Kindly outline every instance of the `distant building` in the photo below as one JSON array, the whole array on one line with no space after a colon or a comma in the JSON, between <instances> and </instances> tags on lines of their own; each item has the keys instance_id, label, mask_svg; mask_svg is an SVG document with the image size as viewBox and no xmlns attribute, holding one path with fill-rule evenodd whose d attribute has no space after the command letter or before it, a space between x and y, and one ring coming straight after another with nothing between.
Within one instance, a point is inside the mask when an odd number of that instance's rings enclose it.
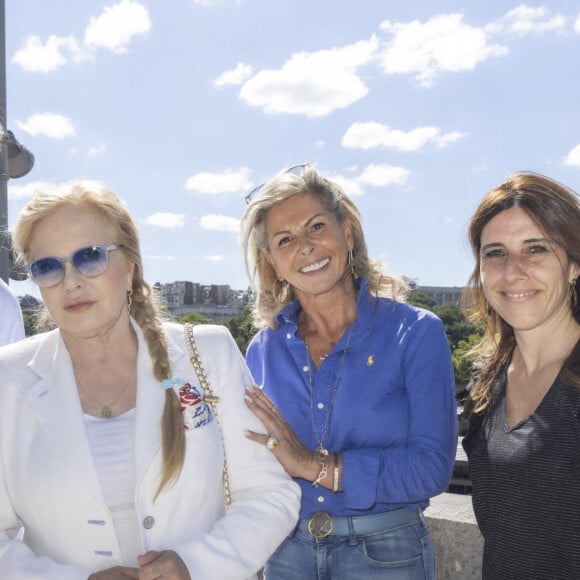
<instances>
[{"instance_id":1,"label":"distant building","mask_svg":"<svg viewBox=\"0 0 580 580\"><path fill-rule=\"evenodd\" d=\"M417 290L433 299L439 305L451 303L458 305L459 304L461 295L464 289L463 287L442 287L420 286L416 286Z\"/></svg>"},{"instance_id":2,"label":"distant building","mask_svg":"<svg viewBox=\"0 0 580 580\"><path fill-rule=\"evenodd\" d=\"M240 290L231 289L229 285L204 284L186 281L176 281L167 284L156 283L153 287L167 307L172 316L176 319L184 315L194 312L204 315L211 319L216 323L220 323L229 318L242 314L246 306L252 303L254 296L252 289ZM451 303L458 304L463 288L459 287L443 287L419 286L409 280L412 287L430 297L439 305Z\"/></svg>"},{"instance_id":3,"label":"distant building","mask_svg":"<svg viewBox=\"0 0 580 580\"><path fill-rule=\"evenodd\" d=\"M216 323L220 323L229 318L240 315L251 300L252 293L250 289L244 291L231 289L229 285L202 284L186 281L178 281L165 284L156 283L153 288L160 294L162 301L166 304L169 311L174 318L178 318L182 316L193 312L201 314L211 319Z\"/></svg>"}]
</instances>

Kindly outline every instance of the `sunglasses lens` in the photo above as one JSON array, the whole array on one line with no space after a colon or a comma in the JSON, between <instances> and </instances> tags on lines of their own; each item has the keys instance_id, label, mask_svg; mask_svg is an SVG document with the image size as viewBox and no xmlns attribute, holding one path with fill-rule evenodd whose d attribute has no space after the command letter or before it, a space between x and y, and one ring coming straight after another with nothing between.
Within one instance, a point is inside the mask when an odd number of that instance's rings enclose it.
<instances>
[{"instance_id":1,"label":"sunglasses lens","mask_svg":"<svg viewBox=\"0 0 580 580\"><path fill-rule=\"evenodd\" d=\"M105 246L90 246L77 250L72 257L72 262L76 269L83 275L89 277L94 277L106 271L108 267L108 252Z\"/></svg>"},{"instance_id":2,"label":"sunglasses lens","mask_svg":"<svg viewBox=\"0 0 580 580\"><path fill-rule=\"evenodd\" d=\"M248 205L263 188L265 184L262 184L254 188L245 196L245 200Z\"/></svg>"},{"instance_id":3,"label":"sunglasses lens","mask_svg":"<svg viewBox=\"0 0 580 580\"><path fill-rule=\"evenodd\" d=\"M29 271L31 278L41 287L50 287L59 283L63 276L64 272L64 266L62 261L54 257L45 257L47 258L42 258L30 264Z\"/></svg>"},{"instance_id":4,"label":"sunglasses lens","mask_svg":"<svg viewBox=\"0 0 580 580\"><path fill-rule=\"evenodd\" d=\"M300 175L306 171L306 169L310 167L310 163L304 163L295 165L284 171L285 174ZM256 187L249 192L245 197L246 204L249 204L259 193L263 189L266 184L261 184Z\"/></svg>"},{"instance_id":5,"label":"sunglasses lens","mask_svg":"<svg viewBox=\"0 0 580 580\"><path fill-rule=\"evenodd\" d=\"M309 166L310 168L310 164L306 163L302 163L304 164L298 164L294 166L291 167L284 172L288 174L299 175L300 175L305 172L305 171Z\"/></svg>"}]
</instances>

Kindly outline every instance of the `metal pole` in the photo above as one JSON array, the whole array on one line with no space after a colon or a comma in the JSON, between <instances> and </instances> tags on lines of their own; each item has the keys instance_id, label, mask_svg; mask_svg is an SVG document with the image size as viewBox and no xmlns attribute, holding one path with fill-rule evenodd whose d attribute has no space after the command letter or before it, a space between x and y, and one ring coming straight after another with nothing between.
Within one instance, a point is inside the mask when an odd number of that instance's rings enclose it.
<instances>
[{"instance_id":1,"label":"metal pole","mask_svg":"<svg viewBox=\"0 0 580 580\"><path fill-rule=\"evenodd\" d=\"M9 283L9 261L8 238L8 220L7 185L9 177L8 168L8 155L6 142L4 138L4 134L7 130L6 83L6 59L5 36L5 0L0 0L0 129L1 133L0 170L0 277L7 283Z\"/></svg>"}]
</instances>

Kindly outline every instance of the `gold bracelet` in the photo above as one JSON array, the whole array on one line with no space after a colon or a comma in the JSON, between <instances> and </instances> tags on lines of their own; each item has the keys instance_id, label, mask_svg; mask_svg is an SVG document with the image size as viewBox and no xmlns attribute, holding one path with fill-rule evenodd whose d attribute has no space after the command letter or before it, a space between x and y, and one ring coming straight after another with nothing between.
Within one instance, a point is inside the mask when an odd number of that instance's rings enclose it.
<instances>
[{"instance_id":1,"label":"gold bracelet","mask_svg":"<svg viewBox=\"0 0 580 580\"><path fill-rule=\"evenodd\" d=\"M314 458L319 464L321 468L317 479L312 482L312 487L318 487L319 483L328 475L329 454L326 449L317 449L314 453Z\"/></svg>"}]
</instances>

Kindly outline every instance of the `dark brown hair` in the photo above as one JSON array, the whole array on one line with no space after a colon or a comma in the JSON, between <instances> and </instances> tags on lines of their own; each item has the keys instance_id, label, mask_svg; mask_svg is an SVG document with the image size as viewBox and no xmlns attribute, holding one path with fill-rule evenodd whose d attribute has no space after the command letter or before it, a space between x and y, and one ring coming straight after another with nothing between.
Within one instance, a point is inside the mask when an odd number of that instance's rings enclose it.
<instances>
[{"instance_id":1,"label":"dark brown hair","mask_svg":"<svg viewBox=\"0 0 580 580\"><path fill-rule=\"evenodd\" d=\"M476 348L479 358L476 364L474 383L470 396L474 412L481 412L488 404L492 385L498 373L508 361L515 345L513 329L491 308L485 297L480 278L481 259L480 254L482 232L486 225L501 212L516 207L521 208L533 219L548 238L563 249L570 261L580 265L580 201L576 193L560 183L536 173L523 172L512 175L503 183L486 194L471 219L469 227L469 240L475 260L475 266L463 295L462 304L471 321L484 329L484 337ZM574 385L580 386L580 352L577 346L564 364L563 371L565 379ZM570 287L570 307L574 318L580 325L580 275Z\"/></svg>"}]
</instances>

